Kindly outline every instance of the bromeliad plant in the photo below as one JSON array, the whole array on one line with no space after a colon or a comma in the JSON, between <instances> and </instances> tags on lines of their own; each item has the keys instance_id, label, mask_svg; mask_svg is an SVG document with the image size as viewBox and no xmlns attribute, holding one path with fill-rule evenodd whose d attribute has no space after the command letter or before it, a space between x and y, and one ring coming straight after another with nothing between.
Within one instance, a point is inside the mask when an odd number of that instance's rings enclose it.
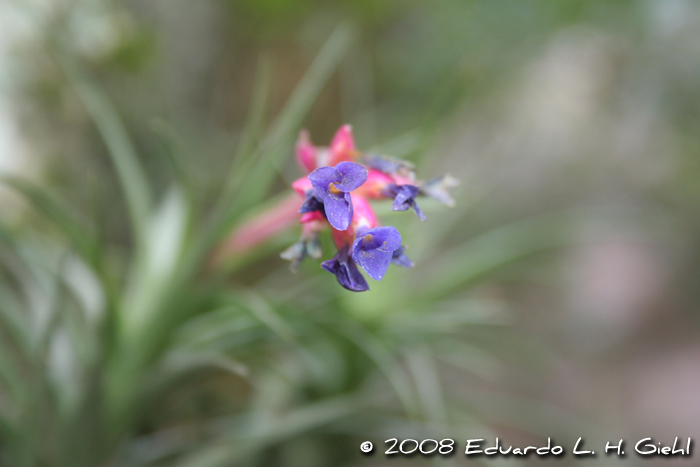
<instances>
[{"instance_id":1,"label":"bromeliad plant","mask_svg":"<svg viewBox=\"0 0 700 467\"><path fill-rule=\"evenodd\" d=\"M335 256L321 264L323 269L335 275L340 285L349 290L359 292L368 290L369 286L356 265L360 265L371 278L381 281L391 263L404 267L412 267L414 263L406 256L400 233L392 226L381 226L368 200L393 199L392 210L403 211L411 208L423 222L427 219L415 199L420 196L433 197L450 206L454 204L449 192L456 184L456 180L448 175L440 177L426 183L416 179L412 164L407 162L377 155L365 154L357 150L350 125L344 125L337 131L328 148L313 146L307 131L302 131L296 145L296 158L301 168L309 173L292 183L292 188L304 200L298 211L301 215L302 231L301 239L280 255L291 262L293 271L307 255L317 260L321 255L318 236L320 232L330 227L332 238L338 250Z\"/></svg>"},{"instance_id":2,"label":"bromeliad plant","mask_svg":"<svg viewBox=\"0 0 700 467\"><path fill-rule=\"evenodd\" d=\"M309 466L346 464L360 455L356 445L371 429L384 439L393 436L399 419L414 439L425 435L424 427L457 437L474 419L471 407L481 407L473 393L466 407L442 385L439 369L445 366L472 374L489 374L493 358L517 339L482 340L499 320L491 303L452 295L500 266L547 247L559 225L528 223L504 226L439 252L436 247L463 213L456 213L430 233L431 261L423 268L420 286L389 290L388 306L368 324L358 318L360 308L354 300L336 299L334 290L305 293L313 281L291 288L259 282L253 286L220 280L219 270L207 267L226 254L240 255L298 221L301 207L302 237L283 254L295 267L304 257L321 258L318 233L329 229L339 251L322 265L346 288L365 291L368 286L357 265L379 281L391 263L411 267L395 227L380 226L368 201L388 199L395 210L413 210L424 219L415 198L428 195L450 205L453 179L445 176L425 183L416 180L410 163L357 152L349 127L342 127L327 149L314 146L304 131L297 143L297 159L308 175L294 183L295 192L272 209L261 213L275 170L289 151L306 112L349 46L350 32L340 27L328 40L283 109L265 131L265 120L271 72L262 60L250 120L241 134L237 154L219 195L205 203L192 172L199 160L179 152L178 138L165 126L155 128L170 156L174 176L170 188L158 197L122 122L107 97L66 49L52 52L101 135L123 192L131 242L125 247L105 227L99 209L89 215L58 199L54 193L15 178L0 179L27 196L56 230L9 229L0 219L0 465L61 467L130 466L223 467L233 465L279 465L283 460L267 453L311 453L304 461ZM103 203L113 211L113 192ZM380 293L371 297L375 307L382 303ZM473 351L476 344L487 352Z\"/></svg>"}]
</instances>

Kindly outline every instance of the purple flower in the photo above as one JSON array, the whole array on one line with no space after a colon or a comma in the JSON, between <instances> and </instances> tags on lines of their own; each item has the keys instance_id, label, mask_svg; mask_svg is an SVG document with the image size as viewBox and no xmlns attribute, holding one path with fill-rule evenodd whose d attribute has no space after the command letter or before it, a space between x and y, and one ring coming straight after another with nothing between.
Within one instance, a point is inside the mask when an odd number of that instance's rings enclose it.
<instances>
[{"instance_id":1,"label":"purple flower","mask_svg":"<svg viewBox=\"0 0 700 467\"><path fill-rule=\"evenodd\" d=\"M392 206L392 210L397 211L404 211L411 207L422 222L427 219L415 200L416 196L420 193L420 189L413 185L396 185L394 184L387 187L389 194L395 197Z\"/></svg>"},{"instance_id":2,"label":"purple flower","mask_svg":"<svg viewBox=\"0 0 700 467\"><path fill-rule=\"evenodd\" d=\"M415 265L408 257L404 252L406 247L401 246L393 252L392 256L391 263L405 268L411 268Z\"/></svg>"},{"instance_id":3,"label":"purple flower","mask_svg":"<svg viewBox=\"0 0 700 467\"><path fill-rule=\"evenodd\" d=\"M319 200L315 193L315 189L311 189L305 192L306 198L299 210L299 213L303 214L309 212L319 211L323 212L323 202Z\"/></svg>"},{"instance_id":4,"label":"purple flower","mask_svg":"<svg viewBox=\"0 0 700 467\"><path fill-rule=\"evenodd\" d=\"M314 188L316 197L323 203L326 216L330 224L337 230L347 230L350 225L353 215L353 210L350 192L360 187L367 179L368 171L364 166L351 162L344 161L339 163L334 167L320 167L310 173L308 177Z\"/></svg>"},{"instance_id":5,"label":"purple flower","mask_svg":"<svg viewBox=\"0 0 700 467\"><path fill-rule=\"evenodd\" d=\"M369 276L378 281L382 279L388 268L392 260L394 251L398 250L401 246L401 236L395 228L386 226L370 229L359 233L352 247L352 258L367 272Z\"/></svg>"},{"instance_id":6,"label":"purple flower","mask_svg":"<svg viewBox=\"0 0 700 467\"><path fill-rule=\"evenodd\" d=\"M359 292L369 290L369 286L357 267L352 257L349 256L349 246L347 245L340 249L336 255L332 259L325 261L321 264L322 268L336 275L338 283L345 288L351 291Z\"/></svg>"}]
</instances>

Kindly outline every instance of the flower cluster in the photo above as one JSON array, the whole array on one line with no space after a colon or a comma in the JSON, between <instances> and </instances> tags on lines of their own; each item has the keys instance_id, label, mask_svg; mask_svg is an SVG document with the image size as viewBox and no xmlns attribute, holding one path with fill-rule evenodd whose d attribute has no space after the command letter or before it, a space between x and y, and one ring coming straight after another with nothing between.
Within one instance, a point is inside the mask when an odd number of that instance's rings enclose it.
<instances>
[{"instance_id":1,"label":"flower cluster","mask_svg":"<svg viewBox=\"0 0 700 467\"><path fill-rule=\"evenodd\" d=\"M412 164L391 158L363 153L356 149L350 125L344 125L337 131L328 148L312 145L308 132L302 131L296 145L296 156L299 166L309 174L292 182L292 188L304 200L298 213L301 213L302 233L300 240L281 254L282 258L292 261L293 270L307 256L317 259L322 256L318 240L319 233L329 227L338 252L333 258L323 262L322 268L334 274L341 285L351 291L364 291L370 288L358 268L358 264L373 279L381 281L391 263L404 267L412 267L414 263L405 255L400 233L393 227L380 225L368 200L393 199L392 210L404 211L411 208L423 222L425 217L416 200L420 195L432 197L450 206L454 204L449 192L457 183L453 177L445 176L426 182L416 180Z\"/></svg>"}]
</instances>

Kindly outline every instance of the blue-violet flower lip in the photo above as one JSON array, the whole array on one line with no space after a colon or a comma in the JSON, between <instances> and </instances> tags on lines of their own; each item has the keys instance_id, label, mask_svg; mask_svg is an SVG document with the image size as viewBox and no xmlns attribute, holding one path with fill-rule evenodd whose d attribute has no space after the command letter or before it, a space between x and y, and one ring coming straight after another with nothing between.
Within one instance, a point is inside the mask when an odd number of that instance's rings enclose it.
<instances>
[{"instance_id":1,"label":"blue-violet flower lip","mask_svg":"<svg viewBox=\"0 0 700 467\"><path fill-rule=\"evenodd\" d=\"M393 227L387 226L370 229L359 233L352 247L352 258L367 272L369 276L376 280L381 280L386 272L393 257L393 252L401 247L401 237L398 231Z\"/></svg>"},{"instance_id":2,"label":"blue-violet flower lip","mask_svg":"<svg viewBox=\"0 0 700 467\"><path fill-rule=\"evenodd\" d=\"M393 252L392 256L391 263L405 268L410 268L414 267L414 264L408 256L404 252L406 247L402 246Z\"/></svg>"},{"instance_id":3,"label":"blue-violet flower lip","mask_svg":"<svg viewBox=\"0 0 700 467\"><path fill-rule=\"evenodd\" d=\"M321 266L324 270L333 273L336 277L339 284L350 291L360 292L369 290L369 286L357 267L352 257L349 256L349 246L347 245L340 249L336 255L331 259L323 262Z\"/></svg>"},{"instance_id":4,"label":"blue-violet flower lip","mask_svg":"<svg viewBox=\"0 0 700 467\"><path fill-rule=\"evenodd\" d=\"M315 189L311 189L306 192L306 198L299 210L299 213L303 214L309 212L319 211L319 210L323 212L323 202L319 200L315 193Z\"/></svg>"},{"instance_id":5,"label":"blue-violet flower lip","mask_svg":"<svg viewBox=\"0 0 700 467\"><path fill-rule=\"evenodd\" d=\"M404 211L411 207L415 210L414 211L421 221L425 221L426 217L414 199L419 195L420 189L416 186L407 184L405 185L391 185L389 188L390 193L395 196L392 206L392 210L397 211Z\"/></svg>"},{"instance_id":6,"label":"blue-violet flower lip","mask_svg":"<svg viewBox=\"0 0 700 467\"><path fill-rule=\"evenodd\" d=\"M337 230L347 230L351 222L353 213L352 202L349 193L358 188L366 181L368 172L362 165L351 162L344 161L339 163L334 167L319 167L308 175L317 196L323 202L326 216L330 224Z\"/></svg>"},{"instance_id":7,"label":"blue-violet flower lip","mask_svg":"<svg viewBox=\"0 0 700 467\"><path fill-rule=\"evenodd\" d=\"M360 187L366 180L368 175L368 171L364 166L352 162L344 161L337 164L335 168L341 176L341 179L335 183L335 187L339 190L348 193Z\"/></svg>"}]
</instances>

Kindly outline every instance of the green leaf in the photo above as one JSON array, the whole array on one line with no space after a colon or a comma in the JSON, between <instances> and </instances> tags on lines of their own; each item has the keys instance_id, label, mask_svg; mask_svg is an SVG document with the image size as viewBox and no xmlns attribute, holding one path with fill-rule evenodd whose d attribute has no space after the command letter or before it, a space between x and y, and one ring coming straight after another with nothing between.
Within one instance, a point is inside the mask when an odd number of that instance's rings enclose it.
<instances>
[{"instance_id":1,"label":"green leaf","mask_svg":"<svg viewBox=\"0 0 700 467\"><path fill-rule=\"evenodd\" d=\"M73 241L80 254L93 265L96 254L96 243L94 237L89 234L90 230L84 221L79 218L69 207L59 201L55 195L47 193L39 187L26 180L10 176L0 177L0 182L8 185L22 194L28 199Z\"/></svg>"},{"instance_id":2,"label":"green leaf","mask_svg":"<svg viewBox=\"0 0 700 467\"><path fill-rule=\"evenodd\" d=\"M231 194L236 199L231 206L222 227L224 234L230 226L232 219L251 205L257 202L267 193L270 184L277 172L277 167L281 160L290 154L296 132L317 96L334 71L350 45L352 35L348 25L342 23L333 32L275 120L255 155L255 163L250 173L246 173L245 183Z\"/></svg>"},{"instance_id":3,"label":"green leaf","mask_svg":"<svg viewBox=\"0 0 700 467\"><path fill-rule=\"evenodd\" d=\"M295 333L291 326L285 322L283 318L276 313L270 304L257 294L249 290L245 297L245 303L248 310L272 331L288 344L296 345L296 338Z\"/></svg>"},{"instance_id":4,"label":"green leaf","mask_svg":"<svg viewBox=\"0 0 700 467\"><path fill-rule=\"evenodd\" d=\"M175 129L162 119L158 118L151 121L150 128L160 141L165 149L164 153L167 157L174 172L178 183L188 195L187 198L191 200L196 196L197 187L194 178L191 174L191 163L188 161L183 148L183 142Z\"/></svg>"},{"instance_id":5,"label":"green leaf","mask_svg":"<svg viewBox=\"0 0 700 467\"><path fill-rule=\"evenodd\" d=\"M406 356L407 365L418 394L425 420L432 424L432 428L437 432L447 434L447 427L448 417L443 394L442 386L439 375L435 366L434 360L428 348L424 345L417 345L413 347L416 347L405 352Z\"/></svg>"},{"instance_id":6,"label":"green leaf","mask_svg":"<svg viewBox=\"0 0 700 467\"><path fill-rule=\"evenodd\" d=\"M411 389L410 380L396 359L392 351L385 346L379 339L357 324L346 319L344 323L330 322L326 323L329 328L345 337L354 344L368 356L387 379L399 398L407 414L411 417L416 417L417 397Z\"/></svg>"},{"instance_id":7,"label":"green leaf","mask_svg":"<svg viewBox=\"0 0 700 467\"><path fill-rule=\"evenodd\" d=\"M256 83L253 93L251 108L245 126L242 131L239 143L228 174L222 197L225 201L233 198L235 192L248 177L255 164L255 158L251 156L259 142L264 130L265 118L268 112L270 101L272 74L273 69L271 56L267 54L262 54L259 60L256 76Z\"/></svg>"},{"instance_id":8,"label":"green leaf","mask_svg":"<svg viewBox=\"0 0 700 467\"><path fill-rule=\"evenodd\" d=\"M54 56L67 76L94 122L107 148L112 161L117 171L118 177L125 195L134 234L137 244L142 244L148 228L148 220L152 204L152 196L148 182L148 178L140 163L136 151L116 110L108 98L94 81L65 54L61 51L54 51Z\"/></svg>"},{"instance_id":9,"label":"green leaf","mask_svg":"<svg viewBox=\"0 0 700 467\"><path fill-rule=\"evenodd\" d=\"M575 234L583 220L580 216L564 213L514 222L494 229L465 242L458 246L444 252L431 263L423 281L418 287L420 293L427 296L441 296L456 288L470 283L499 267L535 253L569 244L576 238Z\"/></svg>"},{"instance_id":10,"label":"green leaf","mask_svg":"<svg viewBox=\"0 0 700 467\"><path fill-rule=\"evenodd\" d=\"M348 395L308 404L279 415L271 414L248 421L234 418L229 422L231 426L227 429L225 420L218 422L219 429L226 433L223 438L195 451L176 464L177 467L197 467L205 465L209 467L227 466L251 452L259 450L348 416L366 408L368 401L364 401L353 395Z\"/></svg>"},{"instance_id":11,"label":"green leaf","mask_svg":"<svg viewBox=\"0 0 700 467\"><path fill-rule=\"evenodd\" d=\"M166 298L171 290L173 277L175 276L183 252L189 213L184 197L179 187L173 186L167 193L158 210L149 221L145 246L137 262L127 290L127 296L122 312L122 331L127 340L135 339L135 342L145 343L144 338L152 331L151 327L164 325L157 319L160 314L170 312L162 309Z\"/></svg>"}]
</instances>

